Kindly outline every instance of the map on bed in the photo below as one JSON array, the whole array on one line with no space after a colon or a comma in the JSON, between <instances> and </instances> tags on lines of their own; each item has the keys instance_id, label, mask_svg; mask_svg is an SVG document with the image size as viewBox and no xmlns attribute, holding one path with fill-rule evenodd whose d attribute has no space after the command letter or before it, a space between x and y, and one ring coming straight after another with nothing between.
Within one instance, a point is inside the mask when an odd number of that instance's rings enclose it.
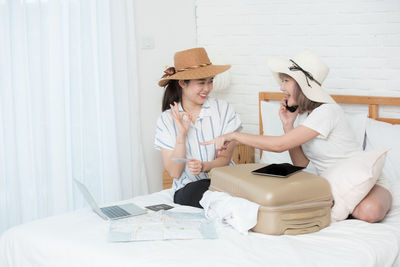
<instances>
[{"instance_id":1,"label":"map on bed","mask_svg":"<svg viewBox=\"0 0 400 267\"><path fill-rule=\"evenodd\" d=\"M156 212L147 214L140 216L131 217L124 219L111 221L108 236L108 241L113 242L142 241L165 240L203 239L212 239L217 238L214 221L207 220L203 212L199 212L195 213L191 212L174 212L161 210Z\"/></svg>"}]
</instances>

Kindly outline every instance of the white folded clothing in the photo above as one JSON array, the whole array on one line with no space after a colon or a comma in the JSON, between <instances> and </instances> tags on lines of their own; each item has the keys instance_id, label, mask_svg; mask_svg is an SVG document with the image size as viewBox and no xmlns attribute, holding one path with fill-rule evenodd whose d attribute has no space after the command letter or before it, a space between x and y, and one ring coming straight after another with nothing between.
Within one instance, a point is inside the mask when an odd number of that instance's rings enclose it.
<instances>
[{"instance_id":1,"label":"white folded clothing","mask_svg":"<svg viewBox=\"0 0 400 267\"><path fill-rule=\"evenodd\" d=\"M246 235L248 231L256 225L259 205L255 203L242 198L232 196L226 193L222 192L218 192L207 190L203 195L202 199L200 200L200 204L204 209L206 217L211 220L217 220L230 225L239 232Z\"/></svg>"}]
</instances>

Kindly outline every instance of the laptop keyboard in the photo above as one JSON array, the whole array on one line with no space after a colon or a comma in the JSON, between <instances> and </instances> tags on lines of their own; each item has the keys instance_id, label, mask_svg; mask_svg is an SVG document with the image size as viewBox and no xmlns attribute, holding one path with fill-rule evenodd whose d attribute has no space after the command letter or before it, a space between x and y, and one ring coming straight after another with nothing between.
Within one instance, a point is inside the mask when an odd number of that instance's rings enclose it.
<instances>
[{"instance_id":1,"label":"laptop keyboard","mask_svg":"<svg viewBox=\"0 0 400 267\"><path fill-rule=\"evenodd\" d=\"M117 206L109 206L111 207L107 207L101 208L101 211L106 214L109 218L114 218L128 216L131 214L127 212L123 209Z\"/></svg>"}]
</instances>

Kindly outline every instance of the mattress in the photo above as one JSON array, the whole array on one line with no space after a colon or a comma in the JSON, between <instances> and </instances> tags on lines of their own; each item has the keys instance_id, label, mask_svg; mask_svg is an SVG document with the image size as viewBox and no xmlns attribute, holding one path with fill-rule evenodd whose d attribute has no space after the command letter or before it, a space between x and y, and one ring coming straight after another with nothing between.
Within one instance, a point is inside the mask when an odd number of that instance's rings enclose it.
<instances>
[{"instance_id":1,"label":"mattress","mask_svg":"<svg viewBox=\"0 0 400 267\"><path fill-rule=\"evenodd\" d=\"M217 223L218 239L151 241L116 243L107 242L109 222L103 220L88 208L81 209L74 212L39 220L9 229L0 237L0 267L15 266L124 266L185 266L189 264L193 266L327 266L363 266L399 266L400 222L400 184L396 183L393 189L395 193L393 207L383 222L372 224L357 220L350 220L334 223L318 232L294 236L285 235L279 236L267 235L251 232L247 235L242 235L229 226ZM164 190L159 192L134 198L132 201L137 205L144 206L162 203L176 205L175 211L200 212L197 208L180 206L172 203L172 191Z\"/></svg>"}]
</instances>

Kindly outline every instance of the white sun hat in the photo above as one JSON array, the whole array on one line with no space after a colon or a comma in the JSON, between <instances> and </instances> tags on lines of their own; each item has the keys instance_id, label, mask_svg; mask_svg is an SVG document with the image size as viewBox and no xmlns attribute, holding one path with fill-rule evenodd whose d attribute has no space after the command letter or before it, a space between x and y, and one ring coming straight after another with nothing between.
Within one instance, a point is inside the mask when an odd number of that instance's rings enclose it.
<instances>
[{"instance_id":1,"label":"white sun hat","mask_svg":"<svg viewBox=\"0 0 400 267\"><path fill-rule=\"evenodd\" d=\"M283 73L288 75L296 80L305 96L312 101L322 103L335 103L332 97L322 88L322 84L329 72L329 68L316 54L309 50L305 50L291 59L285 59L280 57L272 56L268 57L268 65L273 75L279 84L283 83L279 77L279 73Z\"/></svg>"}]
</instances>

